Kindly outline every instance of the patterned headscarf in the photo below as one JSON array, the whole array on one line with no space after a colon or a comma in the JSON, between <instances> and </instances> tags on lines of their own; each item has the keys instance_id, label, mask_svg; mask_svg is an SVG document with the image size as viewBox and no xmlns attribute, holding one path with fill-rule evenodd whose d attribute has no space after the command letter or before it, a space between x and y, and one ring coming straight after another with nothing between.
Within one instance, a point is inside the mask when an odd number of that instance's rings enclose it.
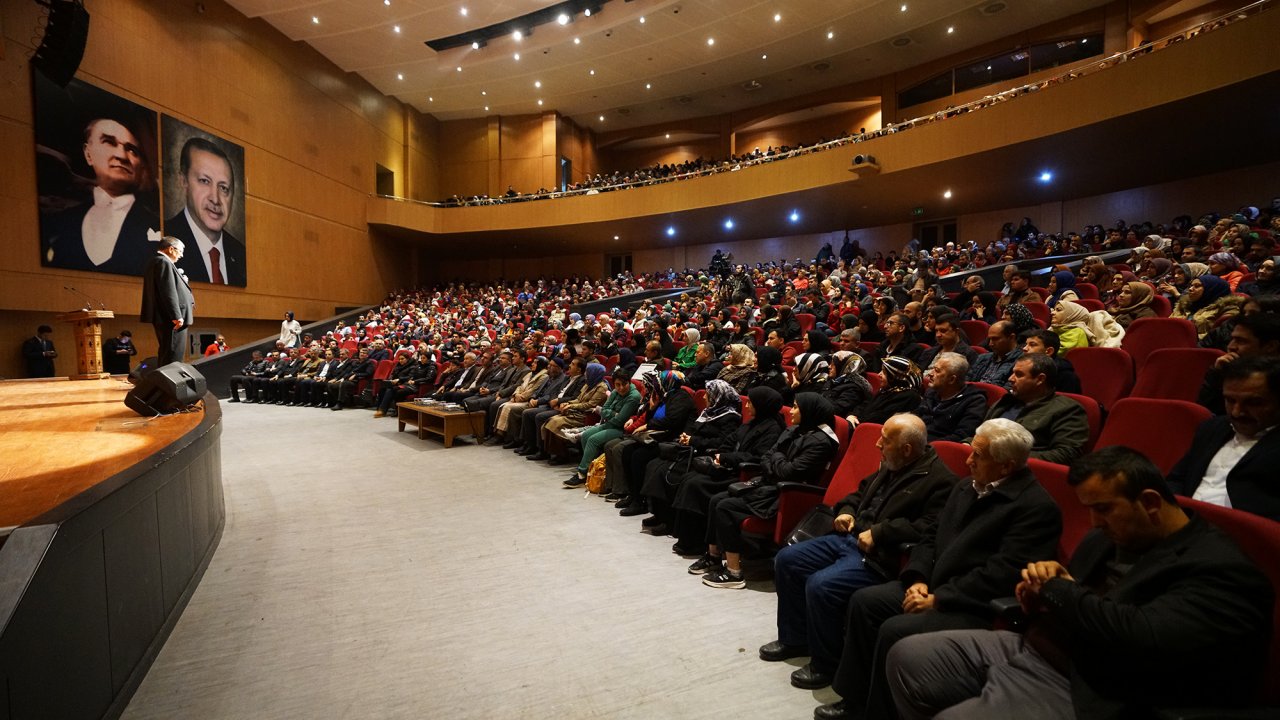
<instances>
[{"instance_id":1,"label":"patterned headscarf","mask_svg":"<svg viewBox=\"0 0 1280 720\"><path fill-rule=\"evenodd\" d=\"M707 406L697 418L697 422L709 422L731 414L741 416L741 400L735 389L725 381L717 379L709 380L706 386L706 394Z\"/></svg>"},{"instance_id":2,"label":"patterned headscarf","mask_svg":"<svg viewBox=\"0 0 1280 720\"><path fill-rule=\"evenodd\" d=\"M755 353L746 344L729 344L729 357L730 365L735 366L745 366L750 367L754 364L755 358Z\"/></svg>"},{"instance_id":3,"label":"patterned headscarf","mask_svg":"<svg viewBox=\"0 0 1280 720\"><path fill-rule=\"evenodd\" d=\"M922 385L923 379L921 370L914 362L907 358L899 356L888 356L882 362L882 372L885 377L885 385L880 392L899 392L909 390L918 390Z\"/></svg>"},{"instance_id":4,"label":"patterned headscarf","mask_svg":"<svg viewBox=\"0 0 1280 720\"><path fill-rule=\"evenodd\" d=\"M1217 263L1226 267L1228 271L1238 270L1240 266L1239 260L1232 254L1228 252L1218 252L1211 255L1208 259L1208 263Z\"/></svg>"},{"instance_id":5,"label":"patterned headscarf","mask_svg":"<svg viewBox=\"0 0 1280 720\"><path fill-rule=\"evenodd\" d=\"M837 376L856 375L860 375L866 370L866 366L865 362L861 356L851 351L838 351L832 356L832 360L835 364Z\"/></svg>"},{"instance_id":6,"label":"patterned headscarf","mask_svg":"<svg viewBox=\"0 0 1280 720\"><path fill-rule=\"evenodd\" d=\"M655 397L664 402L670 393L683 385L684 375L680 371L665 370L656 372L647 372L640 378L650 398Z\"/></svg>"},{"instance_id":7,"label":"patterned headscarf","mask_svg":"<svg viewBox=\"0 0 1280 720\"><path fill-rule=\"evenodd\" d=\"M796 377L802 385L822 380L829 371L829 363L823 356L817 353L803 353L795 357L796 367Z\"/></svg>"},{"instance_id":8,"label":"patterned headscarf","mask_svg":"<svg viewBox=\"0 0 1280 720\"><path fill-rule=\"evenodd\" d=\"M1012 323L1016 333L1020 334L1028 330L1039 328L1030 310L1023 305L1018 303L1011 303L1006 307L1004 319Z\"/></svg>"}]
</instances>

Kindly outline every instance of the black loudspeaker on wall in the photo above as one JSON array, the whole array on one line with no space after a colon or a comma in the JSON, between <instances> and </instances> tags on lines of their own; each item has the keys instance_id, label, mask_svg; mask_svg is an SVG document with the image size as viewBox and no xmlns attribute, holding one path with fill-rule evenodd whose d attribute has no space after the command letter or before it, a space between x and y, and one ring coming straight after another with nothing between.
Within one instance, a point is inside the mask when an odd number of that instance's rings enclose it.
<instances>
[{"instance_id":1,"label":"black loudspeaker on wall","mask_svg":"<svg viewBox=\"0 0 1280 720\"><path fill-rule=\"evenodd\" d=\"M140 415L148 417L173 413L184 409L202 399L207 390L205 377L192 366L185 363L175 362L146 373L136 382L135 387L125 396L125 404Z\"/></svg>"},{"instance_id":2,"label":"black loudspeaker on wall","mask_svg":"<svg viewBox=\"0 0 1280 720\"><path fill-rule=\"evenodd\" d=\"M43 38L30 63L58 85L64 87L71 81L79 66L84 53L88 34L90 17L81 0L36 0L49 9L48 20Z\"/></svg>"}]
</instances>

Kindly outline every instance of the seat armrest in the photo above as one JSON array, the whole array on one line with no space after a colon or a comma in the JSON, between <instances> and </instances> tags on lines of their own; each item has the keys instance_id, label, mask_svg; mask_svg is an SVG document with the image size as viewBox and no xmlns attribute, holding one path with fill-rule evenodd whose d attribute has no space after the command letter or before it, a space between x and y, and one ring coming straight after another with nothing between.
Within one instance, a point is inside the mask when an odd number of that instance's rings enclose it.
<instances>
[{"instance_id":1,"label":"seat armrest","mask_svg":"<svg viewBox=\"0 0 1280 720\"><path fill-rule=\"evenodd\" d=\"M778 483L778 488L780 495L788 492L813 494L814 493L821 495L825 494L825 488L816 485L788 481Z\"/></svg>"}]
</instances>

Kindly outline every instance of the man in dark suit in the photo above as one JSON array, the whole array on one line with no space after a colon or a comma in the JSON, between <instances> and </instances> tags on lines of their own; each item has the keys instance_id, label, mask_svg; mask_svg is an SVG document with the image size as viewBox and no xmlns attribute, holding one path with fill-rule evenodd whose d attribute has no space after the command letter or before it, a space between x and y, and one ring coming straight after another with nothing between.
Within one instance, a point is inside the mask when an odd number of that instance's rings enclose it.
<instances>
[{"instance_id":1,"label":"man in dark suit","mask_svg":"<svg viewBox=\"0 0 1280 720\"><path fill-rule=\"evenodd\" d=\"M1018 579L1020 570L1032 561L1054 556L1062 526L1061 514L1055 502L1026 466L1034 439L1025 428L1005 418L984 421L977 431L967 463L972 477L955 485L930 532L912 550L909 563L894 581L858 590L849 602L843 653L831 687L844 699L815 710L817 720L889 717L890 701L883 660L894 643L906 637L939 630L989 627L993 619L989 601L1007 594Z\"/></svg>"},{"instance_id":2,"label":"man in dark suit","mask_svg":"<svg viewBox=\"0 0 1280 720\"><path fill-rule=\"evenodd\" d=\"M131 339L131 330L122 330L116 338L111 338L104 342L102 352L105 371L115 375L127 375L130 371L130 358L138 353Z\"/></svg>"},{"instance_id":3,"label":"man in dark suit","mask_svg":"<svg viewBox=\"0 0 1280 720\"><path fill-rule=\"evenodd\" d=\"M148 242L150 233L159 233L159 216L154 206L154 192L139 192L145 187L151 186L151 173L136 134L121 121L108 118L95 118L84 129L84 158L96 178L90 202L41 218L44 264L56 267L133 275L142 274L154 247Z\"/></svg>"},{"instance_id":4,"label":"man in dark suit","mask_svg":"<svg viewBox=\"0 0 1280 720\"><path fill-rule=\"evenodd\" d=\"M187 280L176 264L183 257L184 247L182 241L168 235L160 241L160 249L146 265L140 320L154 325L158 344L158 367L184 359L188 330L193 322L194 299Z\"/></svg>"},{"instance_id":5,"label":"man in dark suit","mask_svg":"<svg viewBox=\"0 0 1280 720\"><path fill-rule=\"evenodd\" d=\"M1226 415L1212 417L1199 427L1188 451L1169 474L1168 481L1173 492L1200 500L1249 512L1280 521L1280 483L1276 483L1276 469L1280 464L1280 434L1274 430L1280 422L1280 358L1257 354L1240 357L1221 369Z\"/></svg>"},{"instance_id":6,"label":"man in dark suit","mask_svg":"<svg viewBox=\"0 0 1280 720\"><path fill-rule=\"evenodd\" d=\"M1024 354L1014 362L1009 381L1012 389L989 409L984 419L1003 418L1014 420L1030 431L1035 439L1032 457L1048 462L1067 464L1080 455L1089 438L1089 424L1084 408L1076 400L1056 394L1057 378L1057 364L1052 356L1041 354Z\"/></svg>"},{"instance_id":7,"label":"man in dark suit","mask_svg":"<svg viewBox=\"0 0 1280 720\"><path fill-rule=\"evenodd\" d=\"M53 331L51 327L46 325L40 325L37 330L37 334L25 341L22 346L22 352L27 372L27 377L35 378L55 377L54 360L57 356L57 352L50 337Z\"/></svg>"},{"instance_id":8,"label":"man in dark suit","mask_svg":"<svg viewBox=\"0 0 1280 720\"><path fill-rule=\"evenodd\" d=\"M1131 449L1113 445L1073 462L1068 480L1098 529L1083 538L1067 569L1052 559L1029 563L1014 591L1031 621L1026 634L987 630L956 630L906 638L895 645L887 659L889 683L900 716L907 720L930 718L948 708L947 718L1123 718L1155 716L1154 708L1239 705L1251 702L1267 662L1266 654L1274 596L1269 581L1229 538L1202 519L1183 512L1152 462ZM1195 667L1194 678L1172 680L1171 668Z\"/></svg>"},{"instance_id":9,"label":"man in dark suit","mask_svg":"<svg viewBox=\"0 0 1280 720\"><path fill-rule=\"evenodd\" d=\"M188 251L181 265L191 281L244 287L246 283L245 244L224 230L232 211L236 183L232 164L224 151L211 141L194 136L183 145L180 162L180 182L185 198L185 208L165 223L166 233L186 242Z\"/></svg>"}]
</instances>

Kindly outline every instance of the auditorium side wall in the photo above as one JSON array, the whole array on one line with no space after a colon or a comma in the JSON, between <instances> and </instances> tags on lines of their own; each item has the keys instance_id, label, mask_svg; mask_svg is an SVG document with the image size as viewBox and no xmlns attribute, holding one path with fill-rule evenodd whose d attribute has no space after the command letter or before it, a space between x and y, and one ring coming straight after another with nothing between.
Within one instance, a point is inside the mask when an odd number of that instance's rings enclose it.
<instances>
[{"instance_id":1,"label":"auditorium side wall","mask_svg":"<svg viewBox=\"0 0 1280 720\"><path fill-rule=\"evenodd\" d=\"M197 326L222 328L233 345L274 332L285 309L307 320L332 315L335 306L357 306L377 301L389 288L410 285L418 273L415 247L371 235L365 219L366 197L375 190L376 164L395 172L395 194L423 197L437 196L437 122L383 95L353 74L345 73L303 43L293 43L263 21L247 19L219 0L204 0L202 13L194 2L115 0L89 3L92 20L79 79L244 146L248 286L242 289L195 285ZM64 350L56 368L62 375L74 371L71 330L53 320L53 311L77 308L83 302L61 288L69 284L99 299L120 316L108 325L108 332L131 327L143 353L154 351L153 332L136 321L141 295L140 278L44 268L40 264L30 72L27 61L39 39L40 6L27 0L1 0L0 12L4 49L0 73L0 139L9 150L7 171L0 174L0 237L0 377L18 377L23 373L17 347L42 322L55 326L55 343Z\"/></svg>"}]
</instances>

